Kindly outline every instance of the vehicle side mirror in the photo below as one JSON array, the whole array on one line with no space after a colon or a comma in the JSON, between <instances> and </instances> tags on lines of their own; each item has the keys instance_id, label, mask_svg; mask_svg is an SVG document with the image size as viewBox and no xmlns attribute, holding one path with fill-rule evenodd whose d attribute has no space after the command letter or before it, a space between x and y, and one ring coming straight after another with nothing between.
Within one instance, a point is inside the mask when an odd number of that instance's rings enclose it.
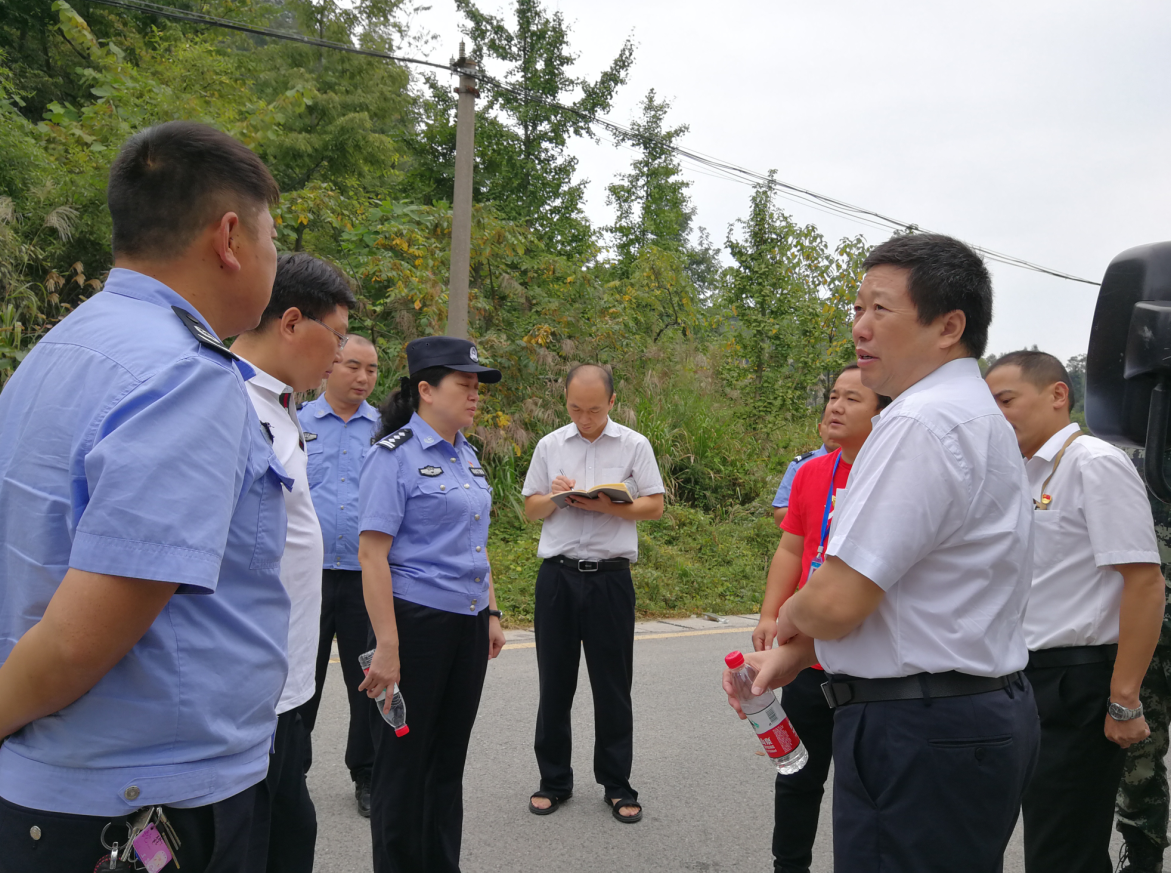
<instances>
[{"instance_id":1,"label":"vehicle side mirror","mask_svg":"<svg viewBox=\"0 0 1171 873\"><path fill-rule=\"evenodd\" d=\"M1163 502L1171 503L1171 491L1163 462L1168 446L1168 431L1171 420L1171 241L1132 248L1114 258L1107 269L1101 285L1092 326L1086 362L1086 421L1093 434L1110 442L1145 448L1145 477L1152 494Z\"/></svg>"}]
</instances>

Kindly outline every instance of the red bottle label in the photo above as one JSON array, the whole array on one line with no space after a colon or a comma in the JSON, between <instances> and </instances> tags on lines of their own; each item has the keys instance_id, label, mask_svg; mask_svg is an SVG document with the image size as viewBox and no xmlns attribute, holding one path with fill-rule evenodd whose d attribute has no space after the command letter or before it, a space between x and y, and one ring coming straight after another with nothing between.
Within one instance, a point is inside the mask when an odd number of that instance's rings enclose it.
<instances>
[{"instance_id":1,"label":"red bottle label","mask_svg":"<svg viewBox=\"0 0 1171 873\"><path fill-rule=\"evenodd\" d=\"M774 758L784 757L798 747L799 740L790 720L784 714L779 705L774 701L763 710L748 716L768 756Z\"/></svg>"}]
</instances>

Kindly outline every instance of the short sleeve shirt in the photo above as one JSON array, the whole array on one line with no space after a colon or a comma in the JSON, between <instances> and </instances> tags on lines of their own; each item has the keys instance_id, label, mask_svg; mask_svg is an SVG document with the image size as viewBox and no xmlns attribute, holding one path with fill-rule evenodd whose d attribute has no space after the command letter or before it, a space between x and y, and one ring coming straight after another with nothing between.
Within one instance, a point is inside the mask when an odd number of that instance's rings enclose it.
<instances>
[{"instance_id":1,"label":"short sleeve shirt","mask_svg":"<svg viewBox=\"0 0 1171 873\"><path fill-rule=\"evenodd\" d=\"M1053 435L1026 464L1032 499L1040 501L1042 484L1052 499L1048 509L1034 509L1034 551L1032 587L1025 617L1025 635L1030 651L1057 647L1105 645L1118 642L1123 579L1114 564L1161 563L1152 515L1145 488L1129 458L1122 451L1086 433L1069 444L1055 472L1052 466L1063 445L1079 428L1074 423Z\"/></svg>"},{"instance_id":2,"label":"short sleeve shirt","mask_svg":"<svg viewBox=\"0 0 1171 873\"><path fill-rule=\"evenodd\" d=\"M553 479L563 471L579 488L634 480L640 497L664 493L664 487L652 447L646 437L609 419L603 432L592 442L581 436L575 424L571 423L543 437L535 448L522 491L523 496L550 493ZM637 522L568 506L557 510L543 520L538 556L544 559L561 555L581 560L601 560L621 558L637 561L638 551Z\"/></svg>"},{"instance_id":3,"label":"short sleeve shirt","mask_svg":"<svg viewBox=\"0 0 1171 873\"><path fill-rule=\"evenodd\" d=\"M358 559L359 522L358 509L358 490L363 463L380 425L379 412L364 400L347 422L334 411L323 394L299 409L299 417L305 436L308 455L308 481L321 528L324 551L323 568L329 569L360 571Z\"/></svg>"},{"instance_id":4,"label":"short sleeve shirt","mask_svg":"<svg viewBox=\"0 0 1171 873\"><path fill-rule=\"evenodd\" d=\"M486 549L492 500L491 488L471 444L459 433L453 447L416 413L407 426L375 444L366 457L359 488L360 530L389 533L394 539L388 556L394 597L451 613L477 614L488 606L489 567Z\"/></svg>"},{"instance_id":5,"label":"short sleeve shirt","mask_svg":"<svg viewBox=\"0 0 1171 873\"><path fill-rule=\"evenodd\" d=\"M0 396L0 661L42 615L69 568L174 583L181 586L137 644L86 694L57 713L33 721L0 746L0 795L14 804L54 812L117 816L147 805L202 806L231 796L264 778L275 720L275 706L285 680L289 599L278 575L287 526L282 491L290 483L249 404L243 377L252 370L218 345L206 322L184 299L151 277L115 268L104 288L55 327L31 350Z\"/></svg>"},{"instance_id":6,"label":"short sleeve shirt","mask_svg":"<svg viewBox=\"0 0 1171 873\"><path fill-rule=\"evenodd\" d=\"M842 639L816 642L817 657L827 671L865 678L899 677L924 672L954 671L996 678L1024 668L1028 658L1022 628L1032 571L1032 510L1023 463L1014 433L993 400L974 359L964 358L945 364L902 393L878 416L873 430L854 462L848 489L836 512L828 551L886 592L876 610Z\"/></svg>"}]
</instances>

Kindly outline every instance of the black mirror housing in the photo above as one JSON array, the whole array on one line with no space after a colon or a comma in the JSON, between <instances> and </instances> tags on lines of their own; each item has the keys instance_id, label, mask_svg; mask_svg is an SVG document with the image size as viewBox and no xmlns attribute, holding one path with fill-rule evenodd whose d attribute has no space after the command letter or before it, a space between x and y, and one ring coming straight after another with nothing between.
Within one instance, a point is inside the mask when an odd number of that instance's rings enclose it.
<instances>
[{"instance_id":1,"label":"black mirror housing","mask_svg":"<svg viewBox=\"0 0 1171 873\"><path fill-rule=\"evenodd\" d=\"M1163 458L1167 448L1168 421L1171 416L1171 241L1132 248L1115 257L1107 269L1098 296L1086 362L1086 420L1093 433L1109 442L1146 447L1146 458ZM1171 503L1171 490L1166 481L1162 464L1146 463L1147 483L1157 498Z\"/></svg>"}]
</instances>

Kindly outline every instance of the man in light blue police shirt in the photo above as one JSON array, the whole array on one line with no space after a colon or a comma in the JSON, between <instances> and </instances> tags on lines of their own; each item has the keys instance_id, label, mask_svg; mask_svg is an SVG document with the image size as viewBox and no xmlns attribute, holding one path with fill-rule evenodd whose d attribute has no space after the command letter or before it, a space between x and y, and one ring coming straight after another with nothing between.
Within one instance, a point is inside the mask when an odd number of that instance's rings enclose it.
<instances>
[{"instance_id":1,"label":"man in light blue police shirt","mask_svg":"<svg viewBox=\"0 0 1171 873\"><path fill-rule=\"evenodd\" d=\"M370 816L370 778L374 757L369 698L357 689L364 677L357 658L369 648L370 625L363 596L361 569L358 560L358 486L362 464L381 422L378 411L366 400L377 383L378 359L374 345L365 337L351 334L326 383L324 393L302 406L299 413L308 452L308 478L324 541L320 637L316 666L316 692L300 710L307 729L312 730L321 700L335 634L349 705L349 727L344 761L355 784L355 796L360 815Z\"/></svg>"},{"instance_id":2,"label":"man in light blue police shirt","mask_svg":"<svg viewBox=\"0 0 1171 873\"><path fill-rule=\"evenodd\" d=\"M127 820L143 807L163 807L170 825L159 828L174 844L183 873L264 870L264 859L250 855L254 786L265 776L278 696L285 681L289 601L278 576L286 525L281 489L289 485L244 391L248 369L218 339L255 327L270 295L276 263L273 222L268 210L280 193L260 158L226 135L197 123L171 122L139 133L126 143L111 169L108 191L116 263L103 290L81 305L31 351L0 395L0 726L0 870L64 873L94 869L107 844L128 842Z\"/></svg>"}]
</instances>

